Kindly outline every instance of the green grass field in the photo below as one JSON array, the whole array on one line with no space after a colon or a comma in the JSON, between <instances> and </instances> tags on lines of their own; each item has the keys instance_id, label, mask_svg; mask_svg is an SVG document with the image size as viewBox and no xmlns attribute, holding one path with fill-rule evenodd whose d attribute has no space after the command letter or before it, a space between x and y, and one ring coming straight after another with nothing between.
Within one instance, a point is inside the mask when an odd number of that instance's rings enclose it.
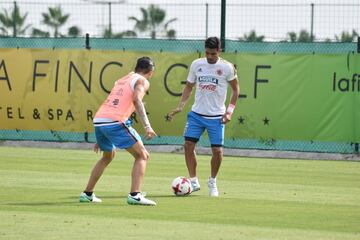
<instances>
[{"instance_id":1,"label":"green grass field","mask_svg":"<svg viewBox=\"0 0 360 240\"><path fill-rule=\"evenodd\" d=\"M148 240L167 239L208 240L219 239L305 239L327 240L338 239L360 239L360 162L272 159L225 157L218 179L218 186L221 194L219 198L209 198L206 183L209 172L210 156L199 156L198 171L202 190L186 197L174 197L171 191L171 182L176 176L187 175L183 155L152 153L148 167L143 188L158 205L154 207L127 205L126 200L130 185L130 172L133 161L125 151L119 151L97 186L95 193L104 200L101 204L78 203L78 196L85 186L91 169L99 156L91 151L52 149L0 147L0 239L45 239L133 239Z\"/></svg>"}]
</instances>

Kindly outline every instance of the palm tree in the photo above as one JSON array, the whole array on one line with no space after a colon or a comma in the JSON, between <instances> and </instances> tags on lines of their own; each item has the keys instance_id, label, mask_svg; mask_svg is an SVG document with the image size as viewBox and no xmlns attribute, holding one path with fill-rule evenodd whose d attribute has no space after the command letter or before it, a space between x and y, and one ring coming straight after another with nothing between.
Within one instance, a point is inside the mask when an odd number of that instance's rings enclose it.
<instances>
[{"instance_id":1,"label":"palm tree","mask_svg":"<svg viewBox=\"0 0 360 240\"><path fill-rule=\"evenodd\" d=\"M343 31L340 36L340 37L336 35L335 36L336 41L339 42L352 42L360 35L354 30L352 30L352 33L347 32Z\"/></svg>"},{"instance_id":2,"label":"palm tree","mask_svg":"<svg viewBox=\"0 0 360 240\"><path fill-rule=\"evenodd\" d=\"M290 42L314 42L315 36L311 36L311 34L305 30L301 30L298 36L295 32L289 32L288 35Z\"/></svg>"},{"instance_id":3,"label":"palm tree","mask_svg":"<svg viewBox=\"0 0 360 240\"><path fill-rule=\"evenodd\" d=\"M249 35L245 34L244 35L243 37L239 38L240 41L253 42L263 42L265 37L265 36L262 35L260 36L257 35L255 30L253 30L249 32Z\"/></svg>"},{"instance_id":4,"label":"palm tree","mask_svg":"<svg viewBox=\"0 0 360 240\"><path fill-rule=\"evenodd\" d=\"M60 37L65 37L66 35L60 33L59 29L64 25L65 25L70 16L70 14L66 14L64 15L60 6L52 8L50 6L47 13L42 13L43 18L42 23L43 23L48 26L54 30L53 35L55 38ZM73 26L69 28L68 27L68 31L67 36L72 37L77 37L82 34L81 33L81 29L77 26ZM49 37L50 37L50 32L46 31L40 29L34 28L33 27L32 36Z\"/></svg>"},{"instance_id":5,"label":"palm tree","mask_svg":"<svg viewBox=\"0 0 360 240\"><path fill-rule=\"evenodd\" d=\"M23 15L21 15L20 10L15 1L14 5L15 5L13 10L10 15L6 9L5 8L3 13L0 13L0 22L2 26L0 26L0 29L2 33L2 35L9 36L17 37L19 35L24 35L26 31L31 25L29 24L25 26L25 23L28 13L26 13Z\"/></svg>"},{"instance_id":6,"label":"palm tree","mask_svg":"<svg viewBox=\"0 0 360 240\"><path fill-rule=\"evenodd\" d=\"M177 20L176 18L172 18L164 23L166 16L166 11L153 4L151 4L147 9L143 8L139 8L142 13L142 19L139 19L133 16L129 17L129 20L135 21L134 31L137 35L137 33L142 33L149 34L152 39L156 39L158 34L163 37L171 38L175 38L177 32L173 29L168 29L169 25L173 22Z\"/></svg>"},{"instance_id":7,"label":"palm tree","mask_svg":"<svg viewBox=\"0 0 360 240\"><path fill-rule=\"evenodd\" d=\"M54 29L54 36L56 39L59 35L59 28L65 24L68 19L70 15L69 14L63 15L62 10L60 6L52 8L50 6L48 9L49 12L47 13L42 13L43 19L42 23L43 22L46 25Z\"/></svg>"}]
</instances>

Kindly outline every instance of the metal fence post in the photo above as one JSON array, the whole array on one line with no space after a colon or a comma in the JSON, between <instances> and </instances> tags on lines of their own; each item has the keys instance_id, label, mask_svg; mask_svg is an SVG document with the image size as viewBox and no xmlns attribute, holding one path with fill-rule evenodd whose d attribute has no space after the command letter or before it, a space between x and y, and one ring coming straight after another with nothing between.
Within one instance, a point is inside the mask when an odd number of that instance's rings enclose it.
<instances>
[{"instance_id":1,"label":"metal fence post","mask_svg":"<svg viewBox=\"0 0 360 240\"><path fill-rule=\"evenodd\" d=\"M89 50L91 49L90 44L90 38L88 33L86 33L85 44L85 48Z\"/></svg>"},{"instance_id":2,"label":"metal fence post","mask_svg":"<svg viewBox=\"0 0 360 240\"><path fill-rule=\"evenodd\" d=\"M221 43L222 49L225 53L225 38L226 28L225 30L226 24L226 0L222 0L221 3L221 38Z\"/></svg>"},{"instance_id":3,"label":"metal fence post","mask_svg":"<svg viewBox=\"0 0 360 240\"><path fill-rule=\"evenodd\" d=\"M209 9L209 5L210 4L206 3L206 24L205 22L206 26L206 35L205 37L207 40L208 36L208 23L209 17L208 19Z\"/></svg>"},{"instance_id":4,"label":"metal fence post","mask_svg":"<svg viewBox=\"0 0 360 240\"><path fill-rule=\"evenodd\" d=\"M359 143L354 143L354 152L357 154L359 154ZM360 53L360 36L358 36L357 41L357 53Z\"/></svg>"},{"instance_id":5,"label":"metal fence post","mask_svg":"<svg viewBox=\"0 0 360 240\"><path fill-rule=\"evenodd\" d=\"M311 28L310 35L311 41L314 41L314 35L313 31L314 25L314 3L311 3Z\"/></svg>"},{"instance_id":6,"label":"metal fence post","mask_svg":"<svg viewBox=\"0 0 360 240\"><path fill-rule=\"evenodd\" d=\"M13 16L12 15L13 21L13 37L16 37L17 35L17 31L16 27L17 19L15 19L16 15L15 16L16 12L17 5L16 1L14 1L14 5Z\"/></svg>"},{"instance_id":7,"label":"metal fence post","mask_svg":"<svg viewBox=\"0 0 360 240\"><path fill-rule=\"evenodd\" d=\"M84 138L85 142L89 143L89 138L88 140L89 135L88 132L85 132L84 134Z\"/></svg>"},{"instance_id":8,"label":"metal fence post","mask_svg":"<svg viewBox=\"0 0 360 240\"><path fill-rule=\"evenodd\" d=\"M111 39L112 36L112 24L111 20L112 16L111 10L112 10L111 2L108 2L109 18L109 24L108 22L109 26L108 25L109 29L109 35Z\"/></svg>"}]
</instances>

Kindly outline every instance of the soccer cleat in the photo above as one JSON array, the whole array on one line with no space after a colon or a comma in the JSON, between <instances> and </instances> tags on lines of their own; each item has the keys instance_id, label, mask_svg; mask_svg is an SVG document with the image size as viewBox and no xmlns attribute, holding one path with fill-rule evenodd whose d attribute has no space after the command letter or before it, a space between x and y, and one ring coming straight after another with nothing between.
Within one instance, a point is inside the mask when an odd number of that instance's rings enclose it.
<instances>
[{"instance_id":1,"label":"soccer cleat","mask_svg":"<svg viewBox=\"0 0 360 240\"><path fill-rule=\"evenodd\" d=\"M198 191L200 190L200 186L199 182L197 178L190 178L190 179L191 184L192 192Z\"/></svg>"},{"instance_id":2,"label":"soccer cleat","mask_svg":"<svg viewBox=\"0 0 360 240\"><path fill-rule=\"evenodd\" d=\"M209 192L209 196L216 197L220 196L219 195L219 194L216 183L216 178L214 179L209 178L208 183Z\"/></svg>"},{"instance_id":3,"label":"soccer cleat","mask_svg":"<svg viewBox=\"0 0 360 240\"><path fill-rule=\"evenodd\" d=\"M129 193L127 200L127 203L131 205L143 205L152 206L156 206L156 203L153 201L146 198L145 197L143 194L139 193L137 195L133 196L132 197Z\"/></svg>"},{"instance_id":4,"label":"soccer cleat","mask_svg":"<svg viewBox=\"0 0 360 240\"><path fill-rule=\"evenodd\" d=\"M79 201L82 202L88 202L99 203L103 201L100 198L96 197L94 193L93 192L91 196L89 196L84 192L83 191L80 195L80 197Z\"/></svg>"}]
</instances>

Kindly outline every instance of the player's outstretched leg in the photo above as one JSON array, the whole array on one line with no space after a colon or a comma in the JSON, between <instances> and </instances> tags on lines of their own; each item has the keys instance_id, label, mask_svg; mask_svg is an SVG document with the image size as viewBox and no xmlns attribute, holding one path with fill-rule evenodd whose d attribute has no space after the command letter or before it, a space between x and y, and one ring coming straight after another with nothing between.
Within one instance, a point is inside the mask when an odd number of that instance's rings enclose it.
<instances>
[{"instance_id":1,"label":"player's outstretched leg","mask_svg":"<svg viewBox=\"0 0 360 240\"><path fill-rule=\"evenodd\" d=\"M102 202L102 200L96 197L94 193L93 192L96 184L102 175L105 169L110 163L113 159L115 155L115 151L104 151L103 154L102 158L98 161L97 162L93 168L89 178L88 183L85 189L80 195L79 201L82 202L91 202L98 203Z\"/></svg>"},{"instance_id":2,"label":"player's outstretched leg","mask_svg":"<svg viewBox=\"0 0 360 240\"><path fill-rule=\"evenodd\" d=\"M125 149L134 156L134 163L132 173L131 190L129 196L128 194L127 203L133 205L150 205L155 206L156 204L155 202L146 198L141 192L141 186L144 178L147 162L149 158L149 154L145 148L141 141L136 142L131 148Z\"/></svg>"}]
</instances>

